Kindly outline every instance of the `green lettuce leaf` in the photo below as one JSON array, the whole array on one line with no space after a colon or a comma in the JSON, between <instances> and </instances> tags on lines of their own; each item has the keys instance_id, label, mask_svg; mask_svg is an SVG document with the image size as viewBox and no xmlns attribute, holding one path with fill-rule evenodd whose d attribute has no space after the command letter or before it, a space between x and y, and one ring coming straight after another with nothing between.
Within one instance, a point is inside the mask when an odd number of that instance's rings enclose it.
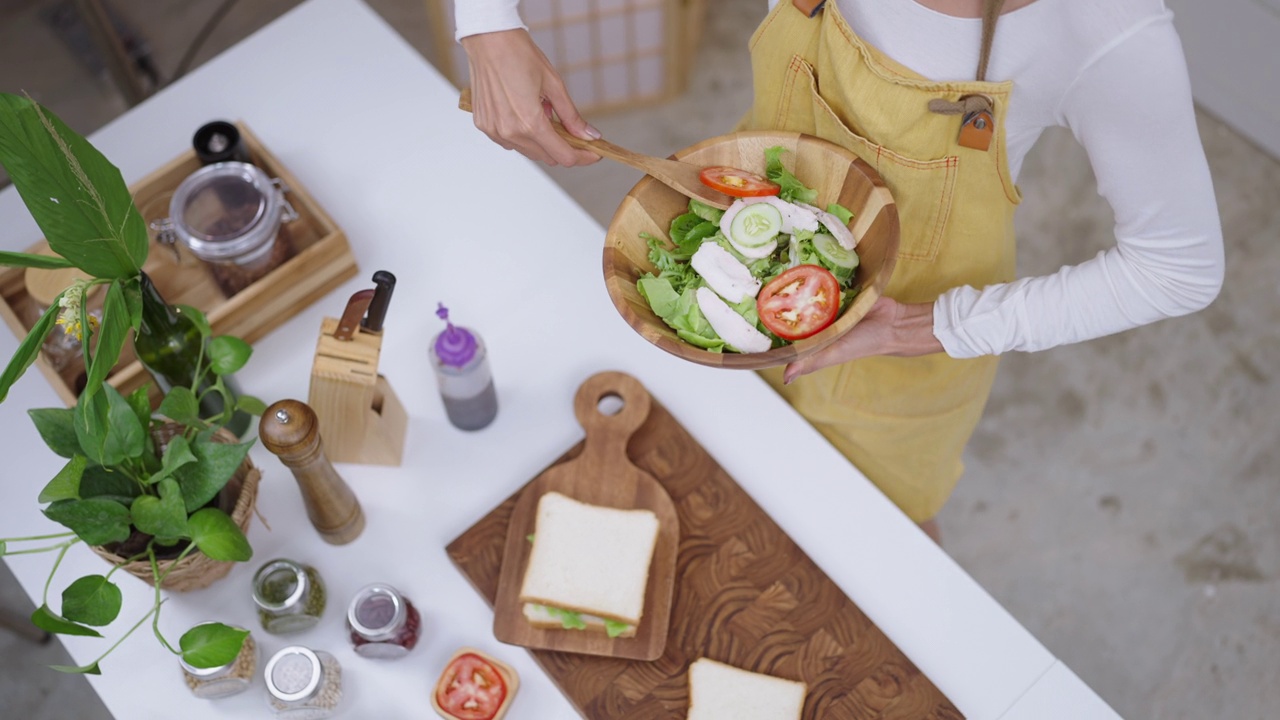
<instances>
[{"instance_id":1,"label":"green lettuce leaf","mask_svg":"<svg viewBox=\"0 0 1280 720\"><path fill-rule=\"evenodd\" d=\"M785 168L781 159L782 153L786 152L786 148L778 145L765 150L766 162L766 174L769 179L782 187L778 197L784 201L795 202L801 202L812 205L817 199L817 191L807 187Z\"/></svg>"},{"instance_id":2,"label":"green lettuce leaf","mask_svg":"<svg viewBox=\"0 0 1280 720\"><path fill-rule=\"evenodd\" d=\"M689 204L689 211L709 222L718 224L723 216L725 211L713 207L691 198Z\"/></svg>"},{"instance_id":3,"label":"green lettuce leaf","mask_svg":"<svg viewBox=\"0 0 1280 720\"><path fill-rule=\"evenodd\" d=\"M853 217L853 213L843 206L837 203L830 203L827 207L827 212L837 217L840 221L842 223L847 226Z\"/></svg>"}]
</instances>

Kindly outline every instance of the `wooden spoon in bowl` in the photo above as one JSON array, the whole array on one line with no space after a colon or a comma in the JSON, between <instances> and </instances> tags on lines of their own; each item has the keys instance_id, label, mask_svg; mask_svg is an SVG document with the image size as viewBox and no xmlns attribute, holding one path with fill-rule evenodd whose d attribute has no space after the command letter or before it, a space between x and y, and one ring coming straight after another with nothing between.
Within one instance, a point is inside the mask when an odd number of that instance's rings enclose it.
<instances>
[{"instance_id":1,"label":"wooden spoon in bowl","mask_svg":"<svg viewBox=\"0 0 1280 720\"><path fill-rule=\"evenodd\" d=\"M552 119L552 125L556 132L573 147L590 151L642 171L682 194L719 209L727 209L735 198L717 191L702 183L700 177L701 167L680 161L635 153L604 140L585 140L572 134L558 121ZM472 109L470 88L464 88L459 99L459 108L469 113Z\"/></svg>"}]
</instances>

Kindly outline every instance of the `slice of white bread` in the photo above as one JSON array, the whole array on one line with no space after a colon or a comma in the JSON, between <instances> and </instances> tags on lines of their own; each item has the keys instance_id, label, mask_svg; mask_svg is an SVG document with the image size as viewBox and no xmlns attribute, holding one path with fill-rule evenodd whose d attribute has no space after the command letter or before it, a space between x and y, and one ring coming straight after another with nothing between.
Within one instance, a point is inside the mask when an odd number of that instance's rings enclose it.
<instances>
[{"instance_id":1,"label":"slice of white bread","mask_svg":"<svg viewBox=\"0 0 1280 720\"><path fill-rule=\"evenodd\" d=\"M534 603L524 603L523 612L527 621L535 627L547 629L565 629L564 621L546 606ZM586 627L582 629L607 633L606 619L586 613L578 613ZM623 632L619 633L616 637L627 638L635 636L637 627L629 624Z\"/></svg>"},{"instance_id":2,"label":"slice of white bread","mask_svg":"<svg viewBox=\"0 0 1280 720\"><path fill-rule=\"evenodd\" d=\"M690 666L688 673L690 704L687 720L800 720L807 688L804 683L748 671L701 657Z\"/></svg>"},{"instance_id":3,"label":"slice of white bread","mask_svg":"<svg viewBox=\"0 0 1280 720\"><path fill-rule=\"evenodd\" d=\"M586 504L555 492L548 492L539 499L531 554L519 597L520 602L541 604L638 625L642 615L650 566L660 525L656 516L651 510L624 510Z\"/></svg>"}]
</instances>

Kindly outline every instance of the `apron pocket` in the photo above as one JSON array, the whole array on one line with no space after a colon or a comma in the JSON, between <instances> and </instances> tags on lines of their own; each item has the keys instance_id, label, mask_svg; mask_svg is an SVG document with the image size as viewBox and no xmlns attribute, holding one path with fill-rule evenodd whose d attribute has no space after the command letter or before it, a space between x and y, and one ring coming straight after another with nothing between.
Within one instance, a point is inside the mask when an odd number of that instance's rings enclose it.
<instances>
[{"instance_id":1,"label":"apron pocket","mask_svg":"<svg viewBox=\"0 0 1280 720\"><path fill-rule=\"evenodd\" d=\"M849 149L877 170L894 196L901 224L899 259L929 263L936 259L947 228L960 158L954 155L932 160L910 158L874 143L850 129L821 95L811 65L797 56L791 63L780 109L783 115L810 115L817 136ZM778 125L783 127L792 124L780 116ZM793 98L798 88L801 95Z\"/></svg>"}]
</instances>

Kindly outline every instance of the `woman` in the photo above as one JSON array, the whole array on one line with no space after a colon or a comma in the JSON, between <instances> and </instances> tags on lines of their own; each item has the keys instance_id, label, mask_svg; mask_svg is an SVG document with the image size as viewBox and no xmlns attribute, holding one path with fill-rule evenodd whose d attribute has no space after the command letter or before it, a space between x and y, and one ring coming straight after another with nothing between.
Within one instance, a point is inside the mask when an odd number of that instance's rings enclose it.
<instances>
[{"instance_id":1,"label":"woman","mask_svg":"<svg viewBox=\"0 0 1280 720\"><path fill-rule=\"evenodd\" d=\"M831 347L765 378L902 509L936 539L936 516L962 472L961 456L989 393L1001 352L1033 351L1094 338L1205 308L1219 293L1224 267L1220 224L1205 156L1199 140L1181 44L1161 0L832 0L779 0L751 40L755 101L743 127L793 130L817 135L856 152L881 173L899 205L902 233L898 263L886 294L856 328ZM577 113L558 76L521 27L514 0L459 0L457 32L470 60L476 124L500 145L549 164L580 165L599 158L562 142L546 121L553 111L580 138L600 137ZM1046 126L1068 126L1088 152L1101 192L1115 211L1115 247L1051 275L1014 279L1013 213L1022 198L1015 184L1023 159Z\"/></svg>"}]
</instances>

